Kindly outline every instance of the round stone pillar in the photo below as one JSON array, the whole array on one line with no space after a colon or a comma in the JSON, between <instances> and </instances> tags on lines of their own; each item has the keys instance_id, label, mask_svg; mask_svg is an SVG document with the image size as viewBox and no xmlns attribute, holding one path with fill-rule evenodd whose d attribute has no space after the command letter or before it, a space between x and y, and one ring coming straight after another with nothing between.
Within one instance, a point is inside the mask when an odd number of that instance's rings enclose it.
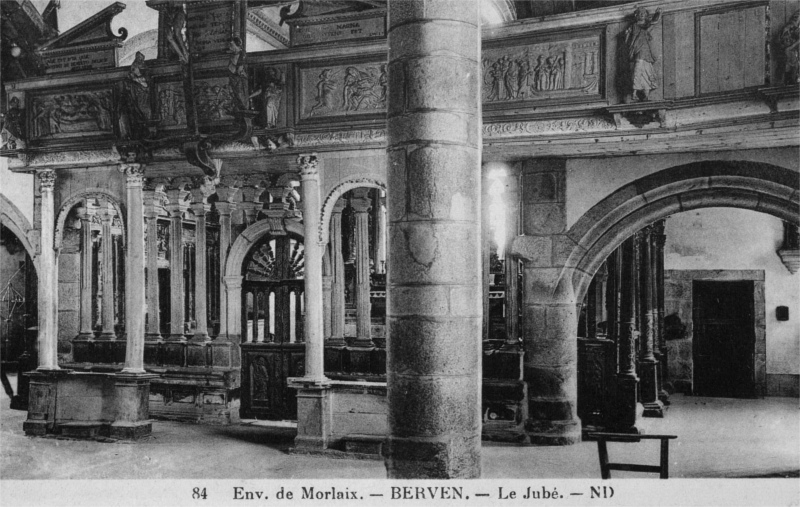
<instances>
[{"instance_id":1,"label":"round stone pillar","mask_svg":"<svg viewBox=\"0 0 800 507\"><path fill-rule=\"evenodd\" d=\"M144 231L143 180L144 167L139 164L121 164L119 170L126 175L127 201L127 244L125 264L126 268L125 278L125 313L126 319L125 326L127 339L126 346L126 357L123 373L136 374L145 374L144 366L145 318L145 244Z\"/></svg>"},{"instance_id":2,"label":"round stone pillar","mask_svg":"<svg viewBox=\"0 0 800 507\"><path fill-rule=\"evenodd\" d=\"M196 329L192 340L199 341L210 341L207 326L207 285L206 281L207 277L206 236L206 215L210 210L210 205L204 202L195 202L191 207L196 219L195 234L195 313Z\"/></svg>"},{"instance_id":3,"label":"round stone pillar","mask_svg":"<svg viewBox=\"0 0 800 507\"><path fill-rule=\"evenodd\" d=\"M354 213L355 223L356 276L355 291L357 324L356 326L357 336L353 346L360 347L369 347L373 346L371 339L371 315L370 282L369 220L369 213L372 203L368 196L368 189L354 189L354 195L350 203Z\"/></svg>"},{"instance_id":4,"label":"round stone pillar","mask_svg":"<svg viewBox=\"0 0 800 507\"><path fill-rule=\"evenodd\" d=\"M146 248L147 292L146 297L148 318L147 319L146 340L151 341L157 341L161 339L160 328L160 308L158 266L158 218L159 214L156 193L152 191L147 191L148 201L145 211L146 227Z\"/></svg>"},{"instance_id":5,"label":"round stone pillar","mask_svg":"<svg viewBox=\"0 0 800 507\"><path fill-rule=\"evenodd\" d=\"M346 202L340 198L335 204L332 212L330 226L331 264L332 272L331 299L331 333L327 345L336 346L344 346L345 310L344 284L345 284L344 262L342 250L342 211Z\"/></svg>"},{"instance_id":6,"label":"round stone pillar","mask_svg":"<svg viewBox=\"0 0 800 507\"><path fill-rule=\"evenodd\" d=\"M59 369L57 358L57 319L58 267L54 247L54 225L55 221L54 206L54 190L56 175L52 169L39 172L41 202L40 213L41 220L40 227L40 246L38 296L39 311L38 354L38 370L55 370Z\"/></svg>"},{"instance_id":7,"label":"round stone pillar","mask_svg":"<svg viewBox=\"0 0 800 507\"><path fill-rule=\"evenodd\" d=\"M78 216L81 222L81 274L80 297L80 331L78 337L87 340L91 340L95 337L92 327L92 279L94 272L94 268L92 252L92 220L95 210L89 206L88 201L85 206L78 209Z\"/></svg>"},{"instance_id":8,"label":"round stone pillar","mask_svg":"<svg viewBox=\"0 0 800 507\"><path fill-rule=\"evenodd\" d=\"M386 471L390 478L473 478L481 476L481 270L480 237L481 202L480 21L478 0L389 0L388 183L389 262L387 286L389 436L385 450Z\"/></svg>"},{"instance_id":9,"label":"round stone pillar","mask_svg":"<svg viewBox=\"0 0 800 507\"><path fill-rule=\"evenodd\" d=\"M101 255L102 277L102 289L101 310L102 329L98 339L103 340L116 340L115 326L113 276L114 276L113 253L112 222L116 212L110 207L110 203L105 203L105 209L100 213L101 221Z\"/></svg>"},{"instance_id":10,"label":"round stone pillar","mask_svg":"<svg viewBox=\"0 0 800 507\"><path fill-rule=\"evenodd\" d=\"M318 238L320 201L318 163L316 155L301 155L298 160L300 168L305 244L305 258L304 271L305 289L304 293L305 303L305 320L304 324L306 353L304 382L323 383L327 380L324 374L323 306L322 299L323 286L322 279L322 265L323 247Z\"/></svg>"}]
</instances>

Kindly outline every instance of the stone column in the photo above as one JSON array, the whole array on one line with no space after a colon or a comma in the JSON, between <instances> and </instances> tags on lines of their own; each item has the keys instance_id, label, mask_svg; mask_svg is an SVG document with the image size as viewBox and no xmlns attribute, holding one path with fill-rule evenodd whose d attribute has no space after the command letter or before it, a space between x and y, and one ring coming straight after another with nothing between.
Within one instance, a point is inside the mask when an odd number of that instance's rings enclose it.
<instances>
[{"instance_id":1,"label":"stone column","mask_svg":"<svg viewBox=\"0 0 800 507\"><path fill-rule=\"evenodd\" d=\"M617 252L615 272L619 274L617 278L619 282L618 291L619 297L618 330L618 364L615 406L612 424L615 431L633 433L638 433L636 427L637 413L637 389L638 379L635 369L636 306L635 295L635 235L623 242Z\"/></svg>"},{"instance_id":2,"label":"stone column","mask_svg":"<svg viewBox=\"0 0 800 507\"><path fill-rule=\"evenodd\" d=\"M331 334L327 345L334 346L345 346L344 336L345 318L345 272L342 248L342 212L345 206L345 202L342 198L335 203L332 213L330 227L331 262L332 272L331 303Z\"/></svg>"},{"instance_id":3,"label":"stone column","mask_svg":"<svg viewBox=\"0 0 800 507\"><path fill-rule=\"evenodd\" d=\"M660 389L659 398L665 406L669 404L669 393L666 391L665 386L668 380L668 354L664 329L665 306L664 265L664 250L666 238L665 231L665 220L659 220L654 225L653 237L654 241L655 291L656 339L656 344L657 358L660 364L659 372L660 374Z\"/></svg>"},{"instance_id":4,"label":"stone column","mask_svg":"<svg viewBox=\"0 0 800 507\"><path fill-rule=\"evenodd\" d=\"M169 201L168 210L170 214L170 295L171 303L170 332L169 341L185 341L184 328L185 317L184 310L184 292L183 273L184 269L182 227L183 215L189 205L184 201L189 192L182 190L169 190L167 193Z\"/></svg>"},{"instance_id":5,"label":"stone column","mask_svg":"<svg viewBox=\"0 0 800 507\"><path fill-rule=\"evenodd\" d=\"M300 168L305 246L304 298L305 302L305 376L301 378L289 378L289 386L298 389L297 399L298 421L295 449L299 451L325 449L328 445L331 429L330 385L324 374L324 350L322 294L322 264L323 246L319 240L320 193L319 186L318 161L315 154L298 156Z\"/></svg>"},{"instance_id":6,"label":"stone column","mask_svg":"<svg viewBox=\"0 0 800 507\"><path fill-rule=\"evenodd\" d=\"M376 188L375 193L374 215L375 219L375 274L386 274L386 225L384 199L381 195L382 191Z\"/></svg>"},{"instance_id":7,"label":"stone column","mask_svg":"<svg viewBox=\"0 0 800 507\"><path fill-rule=\"evenodd\" d=\"M158 224L159 208L155 191L146 191L147 197L147 204L145 208L144 216L147 223L146 245L147 253L146 257L147 269L147 293L146 297L148 314L146 336L146 341L156 341L161 339L160 328L160 302L158 268Z\"/></svg>"},{"instance_id":8,"label":"stone column","mask_svg":"<svg viewBox=\"0 0 800 507\"><path fill-rule=\"evenodd\" d=\"M641 338L640 377L640 393L641 401L644 406L643 417L663 417L663 405L658 397L660 389L659 382L659 365L654 353L656 345L656 325L655 290L654 248L653 229L651 225L642 230L642 286L642 316L643 326Z\"/></svg>"},{"instance_id":9,"label":"stone column","mask_svg":"<svg viewBox=\"0 0 800 507\"><path fill-rule=\"evenodd\" d=\"M304 380L319 383L327 381L324 372L324 351L322 289L322 262L323 248L319 241L318 234L320 209L319 178L317 156L313 154L299 156L303 210L305 258L304 281L305 317L304 321L306 352L306 370Z\"/></svg>"},{"instance_id":10,"label":"stone column","mask_svg":"<svg viewBox=\"0 0 800 507\"><path fill-rule=\"evenodd\" d=\"M92 326L92 278L94 271L94 266L92 256L92 217L95 213L95 210L89 207L88 201L85 206L78 209L78 216L81 221L81 255L82 269L81 273L80 314L80 330L78 338L85 340L92 340L94 337L94 332Z\"/></svg>"},{"instance_id":11,"label":"stone column","mask_svg":"<svg viewBox=\"0 0 800 507\"><path fill-rule=\"evenodd\" d=\"M481 476L481 413L481 185L480 28L479 1L461 1L435 0L420 2L389 1L388 184L389 260L387 287L389 435L384 453L388 478L473 478Z\"/></svg>"},{"instance_id":12,"label":"stone column","mask_svg":"<svg viewBox=\"0 0 800 507\"><path fill-rule=\"evenodd\" d=\"M356 277L355 292L357 321L356 326L357 336L353 346L360 347L372 347L371 334L370 270L369 233L369 212L371 208L371 202L368 189L361 188L354 190L350 203L354 213L355 229L356 261L355 259Z\"/></svg>"},{"instance_id":13,"label":"stone column","mask_svg":"<svg viewBox=\"0 0 800 507\"><path fill-rule=\"evenodd\" d=\"M127 339L125 365L122 372L129 374L145 374L144 366L145 316L145 279L144 224L143 220L144 212L142 187L144 168L141 164L121 164L119 168L126 176L127 200L127 244L125 264L125 311L126 319L125 326Z\"/></svg>"},{"instance_id":14,"label":"stone column","mask_svg":"<svg viewBox=\"0 0 800 507\"><path fill-rule=\"evenodd\" d=\"M505 259L505 283L506 287L505 296L507 338L503 348L507 350L519 350L519 302L518 298L519 290L519 270L517 258L511 255L511 246L513 241L519 233L519 176L516 170L509 172L506 178L506 191L504 195L506 214Z\"/></svg>"},{"instance_id":15,"label":"stone column","mask_svg":"<svg viewBox=\"0 0 800 507\"><path fill-rule=\"evenodd\" d=\"M58 267L54 247L54 229L55 219L53 194L56 176L54 170L45 170L37 173L40 183L41 206L40 211L40 244L38 294L39 314L38 351L38 370L58 370L57 351L57 301Z\"/></svg>"},{"instance_id":16,"label":"stone column","mask_svg":"<svg viewBox=\"0 0 800 507\"><path fill-rule=\"evenodd\" d=\"M105 203L105 208L100 212L101 224L101 253L102 285L101 316L102 328L98 340L116 340L115 327L113 277L113 254L112 221L116 213L110 206L110 203Z\"/></svg>"},{"instance_id":17,"label":"stone column","mask_svg":"<svg viewBox=\"0 0 800 507\"><path fill-rule=\"evenodd\" d=\"M196 219L195 232L195 285L194 289L195 299L195 312L196 330L192 340L201 342L210 340L207 327L207 292L206 287L207 275L206 238L206 215L210 210L210 205L204 202L194 202L191 207Z\"/></svg>"},{"instance_id":18,"label":"stone column","mask_svg":"<svg viewBox=\"0 0 800 507\"><path fill-rule=\"evenodd\" d=\"M227 340L229 332L227 314L227 293L224 281L226 261L231 244L232 233L231 226L231 213L236 210L236 203L233 202L233 194L239 189L229 188L221 188L217 190L219 201L215 203L215 207L219 215L220 237L220 270L221 274L220 285L220 327L218 340L222 339ZM231 331L237 335L241 332L239 329Z\"/></svg>"},{"instance_id":19,"label":"stone column","mask_svg":"<svg viewBox=\"0 0 800 507\"><path fill-rule=\"evenodd\" d=\"M242 293L241 295L243 275L225 275L223 278L227 295L227 309L226 316L228 333L229 339L234 336L236 344L241 340L242 324L241 320L242 314Z\"/></svg>"}]
</instances>

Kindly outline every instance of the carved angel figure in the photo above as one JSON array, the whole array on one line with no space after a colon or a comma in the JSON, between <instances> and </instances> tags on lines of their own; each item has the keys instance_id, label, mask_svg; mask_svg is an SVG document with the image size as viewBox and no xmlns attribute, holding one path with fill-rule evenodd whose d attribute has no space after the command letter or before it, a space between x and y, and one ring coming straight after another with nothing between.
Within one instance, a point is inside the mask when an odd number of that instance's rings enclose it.
<instances>
[{"instance_id":1,"label":"carved angel figure","mask_svg":"<svg viewBox=\"0 0 800 507\"><path fill-rule=\"evenodd\" d=\"M660 19L661 9L657 9L652 18L644 7L640 7L635 10L635 23L628 28L625 33L625 42L628 52L631 76L632 98L636 100L647 101L651 91L657 89L656 74L653 65L656 59L651 46L652 38L651 31Z\"/></svg>"}]
</instances>

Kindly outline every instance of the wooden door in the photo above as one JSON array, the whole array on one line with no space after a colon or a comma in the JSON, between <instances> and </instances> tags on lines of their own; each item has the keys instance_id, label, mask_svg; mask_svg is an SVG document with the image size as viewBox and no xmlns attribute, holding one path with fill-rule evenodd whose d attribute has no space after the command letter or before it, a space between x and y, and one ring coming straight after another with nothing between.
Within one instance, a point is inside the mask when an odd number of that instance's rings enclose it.
<instances>
[{"instance_id":1,"label":"wooden door","mask_svg":"<svg viewBox=\"0 0 800 507\"><path fill-rule=\"evenodd\" d=\"M755 396L755 374L754 361L755 343L754 320L754 289L752 281L693 281L693 323L694 395L704 396L748 398Z\"/></svg>"},{"instance_id":2,"label":"wooden door","mask_svg":"<svg viewBox=\"0 0 800 507\"><path fill-rule=\"evenodd\" d=\"M303 335L303 293L304 289L303 270L304 263L302 238L290 236L268 236L253 247L244 264L244 276L242 300L242 395L240 417L276 420L293 420L297 418L296 391L287 387L287 378L304 376L305 346Z\"/></svg>"}]
</instances>

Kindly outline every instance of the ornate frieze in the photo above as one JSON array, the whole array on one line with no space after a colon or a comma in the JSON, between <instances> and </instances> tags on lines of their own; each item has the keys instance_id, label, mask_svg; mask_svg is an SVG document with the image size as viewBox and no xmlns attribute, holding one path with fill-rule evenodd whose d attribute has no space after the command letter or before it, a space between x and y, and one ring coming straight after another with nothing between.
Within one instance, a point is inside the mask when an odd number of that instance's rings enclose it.
<instances>
[{"instance_id":1,"label":"ornate frieze","mask_svg":"<svg viewBox=\"0 0 800 507\"><path fill-rule=\"evenodd\" d=\"M482 99L485 104L592 96L599 97L602 72L602 52L600 34L596 33L573 39L561 40L534 41L516 46L488 47L483 50L482 66L483 90Z\"/></svg>"},{"instance_id":2,"label":"ornate frieze","mask_svg":"<svg viewBox=\"0 0 800 507\"><path fill-rule=\"evenodd\" d=\"M493 123L483 124L483 137L488 139L495 138L509 138L533 135L559 135L586 132L608 131L615 130L615 123L602 118L569 118L571 119Z\"/></svg>"},{"instance_id":3,"label":"ornate frieze","mask_svg":"<svg viewBox=\"0 0 800 507\"><path fill-rule=\"evenodd\" d=\"M294 147L311 147L331 145L337 146L348 145L355 145L367 143L386 143L386 129L381 128L379 129L351 130L347 131L332 131L303 134L296 134L294 138Z\"/></svg>"},{"instance_id":4,"label":"ornate frieze","mask_svg":"<svg viewBox=\"0 0 800 507\"><path fill-rule=\"evenodd\" d=\"M301 68L299 73L301 90L300 119L361 115L385 112L387 95L388 81L386 64L382 63L368 64L342 65L319 67Z\"/></svg>"},{"instance_id":5,"label":"ornate frieze","mask_svg":"<svg viewBox=\"0 0 800 507\"><path fill-rule=\"evenodd\" d=\"M112 90L107 89L88 91L75 91L43 94L34 96L31 101L31 110L29 125L30 138L34 140L41 139L51 139L75 137L90 134L113 134L114 115Z\"/></svg>"}]
</instances>

